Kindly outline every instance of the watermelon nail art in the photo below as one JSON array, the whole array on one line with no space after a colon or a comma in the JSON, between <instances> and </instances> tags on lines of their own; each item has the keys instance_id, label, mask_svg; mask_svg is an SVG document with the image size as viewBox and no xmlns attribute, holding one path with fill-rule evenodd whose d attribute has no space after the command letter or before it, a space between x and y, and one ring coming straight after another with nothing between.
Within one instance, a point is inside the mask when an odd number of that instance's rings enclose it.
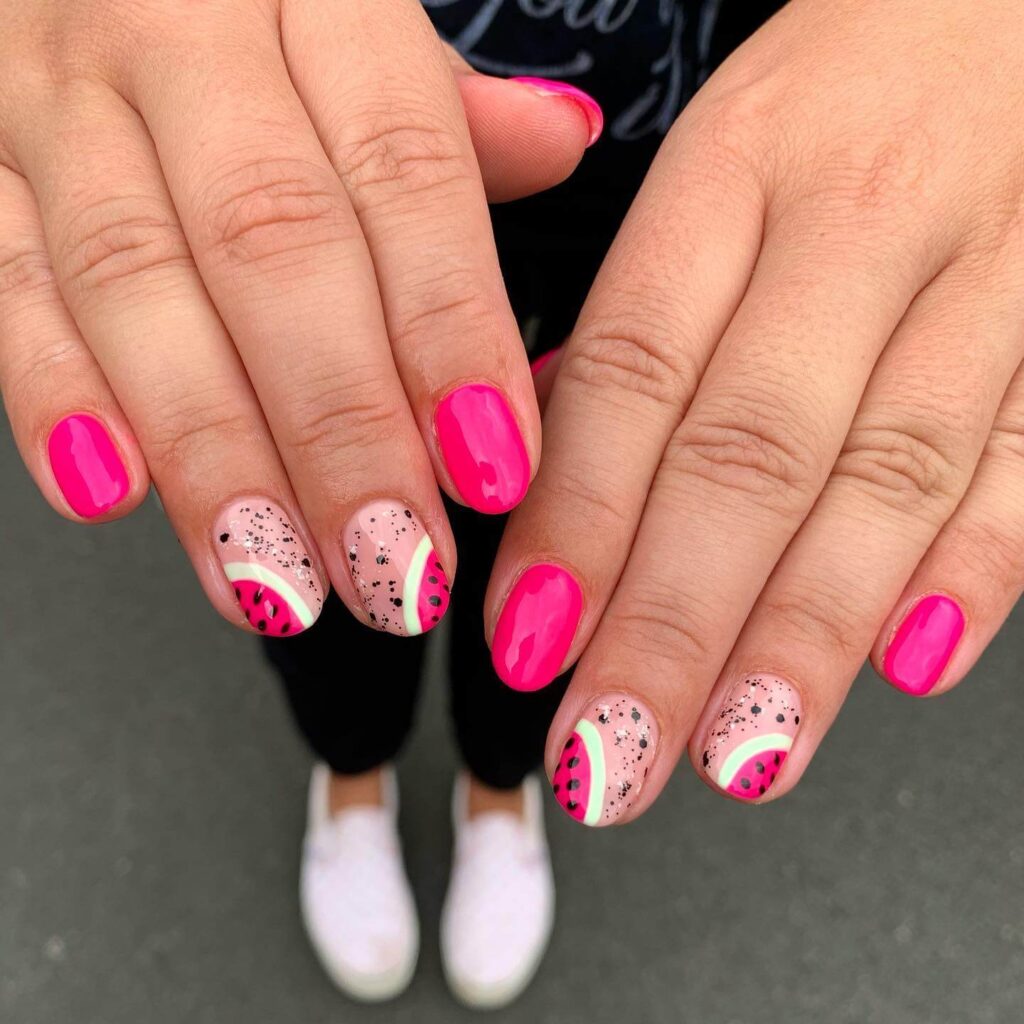
<instances>
[{"instance_id":1,"label":"watermelon nail art","mask_svg":"<svg viewBox=\"0 0 1024 1024\"><path fill-rule=\"evenodd\" d=\"M801 703L798 691L781 677L755 673L747 677L732 690L713 724L702 758L702 767L718 788L740 799L755 800L763 796L775 781L792 746L801 722Z\"/></svg>"},{"instance_id":2,"label":"watermelon nail art","mask_svg":"<svg viewBox=\"0 0 1024 1024\"><path fill-rule=\"evenodd\" d=\"M311 558L288 517L279 506L264 498L247 498L233 502L217 520L213 533L214 546L247 622L256 630L268 636L283 637L294 635L312 626L322 610L325 591Z\"/></svg>"},{"instance_id":3,"label":"watermelon nail art","mask_svg":"<svg viewBox=\"0 0 1024 1024\"><path fill-rule=\"evenodd\" d=\"M643 704L631 697L622 694L602 697L591 703L562 749L552 782L554 796L569 816L589 826L603 826L613 824L635 803L641 792L657 747L657 727L653 716Z\"/></svg>"},{"instance_id":4,"label":"watermelon nail art","mask_svg":"<svg viewBox=\"0 0 1024 1024\"><path fill-rule=\"evenodd\" d=\"M394 501L374 501L355 514L345 529L343 543L353 583L374 628L399 636L417 636L435 627L448 609L450 597L449 582L426 529L413 511L405 504Z\"/></svg>"}]
</instances>

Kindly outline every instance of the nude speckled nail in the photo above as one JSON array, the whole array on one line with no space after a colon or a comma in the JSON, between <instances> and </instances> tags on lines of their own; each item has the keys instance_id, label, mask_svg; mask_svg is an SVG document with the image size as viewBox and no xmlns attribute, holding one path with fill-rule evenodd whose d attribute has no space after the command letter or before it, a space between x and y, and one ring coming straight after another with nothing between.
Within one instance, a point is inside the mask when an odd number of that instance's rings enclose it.
<instances>
[{"instance_id":1,"label":"nude speckled nail","mask_svg":"<svg viewBox=\"0 0 1024 1024\"><path fill-rule=\"evenodd\" d=\"M774 783L793 744L801 723L802 713L800 695L794 686L779 676L758 673L746 676L728 693L708 736L702 756L702 766L708 777L721 790L742 800L755 800L763 796Z\"/></svg>"},{"instance_id":2,"label":"nude speckled nail","mask_svg":"<svg viewBox=\"0 0 1024 1024\"><path fill-rule=\"evenodd\" d=\"M563 745L552 781L554 795L569 817L589 826L604 826L614 824L634 805L640 796L657 749L658 731L654 717L643 703L626 694L611 694L596 698L587 705L573 732Z\"/></svg>"},{"instance_id":3,"label":"nude speckled nail","mask_svg":"<svg viewBox=\"0 0 1024 1024\"><path fill-rule=\"evenodd\" d=\"M397 500L378 500L367 504L354 515L345 528L343 542L353 582L373 628L399 636L417 636L435 627L448 609L450 594L449 582L431 539L419 518L410 507Z\"/></svg>"}]
</instances>

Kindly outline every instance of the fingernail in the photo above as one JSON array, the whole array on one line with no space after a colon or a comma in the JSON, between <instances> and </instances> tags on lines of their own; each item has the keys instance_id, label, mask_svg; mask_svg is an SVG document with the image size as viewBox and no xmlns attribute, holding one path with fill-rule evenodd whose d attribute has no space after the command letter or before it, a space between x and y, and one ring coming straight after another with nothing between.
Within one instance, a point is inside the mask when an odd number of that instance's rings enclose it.
<instances>
[{"instance_id":1,"label":"fingernail","mask_svg":"<svg viewBox=\"0 0 1024 1024\"><path fill-rule=\"evenodd\" d=\"M535 378L561 350L563 346L559 346L536 358L530 365L531 373Z\"/></svg>"},{"instance_id":2,"label":"fingernail","mask_svg":"<svg viewBox=\"0 0 1024 1024\"><path fill-rule=\"evenodd\" d=\"M492 649L492 661L498 676L510 687L519 691L533 691L546 686L557 676L573 641L582 611L582 591L575 578L563 568L552 564L538 564L530 567L520 576L503 606L496 627Z\"/></svg>"},{"instance_id":3,"label":"fingernail","mask_svg":"<svg viewBox=\"0 0 1024 1024\"><path fill-rule=\"evenodd\" d=\"M774 782L792 746L801 722L801 703L798 691L784 679L774 675L757 674L746 677L731 690L713 725L702 758L703 769L718 788L741 799L755 800L764 795Z\"/></svg>"},{"instance_id":4,"label":"fingernail","mask_svg":"<svg viewBox=\"0 0 1024 1024\"><path fill-rule=\"evenodd\" d=\"M539 95L553 95L571 99L581 107L587 119L590 131L587 147L594 144L602 133L604 124L604 115L601 107L595 99L580 89L565 82L535 77L518 76L510 79L532 88Z\"/></svg>"},{"instance_id":5,"label":"fingernail","mask_svg":"<svg viewBox=\"0 0 1024 1024\"><path fill-rule=\"evenodd\" d=\"M441 452L456 487L467 504L478 511L493 514L507 512L521 501L527 490L530 474L529 458L515 418L501 393L493 387L483 384L468 384L450 393L436 408L435 423Z\"/></svg>"},{"instance_id":6,"label":"fingernail","mask_svg":"<svg viewBox=\"0 0 1024 1024\"><path fill-rule=\"evenodd\" d=\"M373 626L379 630L400 636L417 636L435 627L448 609L450 591L449 582L429 536L421 521L408 506L398 501L378 500L367 505L353 516L343 531L343 541L353 582Z\"/></svg>"},{"instance_id":7,"label":"fingernail","mask_svg":"<svg viewBox=\"0 0 1024 1024\"><path fill-rule=\"evenodd\" d=\"M963 611L955 601L943 595L935 594L920 599L905 617L890 641L884 657L884 668L887 678L897 687L907 693L917 696L925 695L932 690L943 673L964 631L965 619Z\"/></svg>"},{"instance_id":8,"label":"fingernail","mask_svg":"<svg viewBox=\"0 0 1024 1024\"><path fill-rule=\"evenodd\" d=\"M658 735L655 719L644 704L624 693L602 696L587 706L574 731L562 748L552 782L553 790L557 800L569 816L589 826L609 826L619 820L639 798L657 747Z\"/></svg>"},{"instance_id":9,"label":"fingernail","mask_svg":"<svg viewBox=\"0 0 1024 1024\"><path fill-rule=\"evenodd\" d=\"M325 590L312 561L289 518L279 506L264 498L253 497L237 500L224 510L214 526L213 537L215 549L247 622L258 631L272 637L283 637L297 634L313 625L322 610Z\"/></svg>"},{"instance_id":10,"label":"fingernail","mask_svg":"<svg viewBox=\"0 0 1024 1024\"><path fill-rule=\"evenodd\" d=\"M105 514L127 496L130 486L127 471L107 430L101 422L89 415L77 414L66 417L55 426L48 440L48 454L54 476L65 499L74 512L82 518L94 518Z\"/></svg>"}]
</instances>

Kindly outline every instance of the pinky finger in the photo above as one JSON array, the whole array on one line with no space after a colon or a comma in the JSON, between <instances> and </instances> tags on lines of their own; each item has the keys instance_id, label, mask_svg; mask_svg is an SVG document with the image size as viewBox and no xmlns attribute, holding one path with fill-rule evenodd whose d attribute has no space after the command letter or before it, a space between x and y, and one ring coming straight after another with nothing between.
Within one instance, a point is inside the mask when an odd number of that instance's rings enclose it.
<instances>
[{"instance_id":1,"label":"pinky finger","mask_svg":"<svg viewBox=\"0 0 1024 1024\"><path fill-rule=\"evenodd\" d=\"M872 652L872 666L893 686L913 696L936 696L953 688L966 676L1000 628L1024 590L1024 367L1020 368L1010 384L969 490L922 560L877 639Z\"/></svg>"},{"instance_id":2,"label":"pinky finger","mask_svg":"<svg viewBox=\"0 0 1024 1024\"><path fill-rule=\"evenodd\" d=\"M82 338L60 294L50 262L34 196L27 182L13 171L0 166L0 389L20 454L43 495L58 512L75 521L104 522L125 516L141 503L149 488L148 470L131 429L104 376Z\"/></svg>"}]
</instances>

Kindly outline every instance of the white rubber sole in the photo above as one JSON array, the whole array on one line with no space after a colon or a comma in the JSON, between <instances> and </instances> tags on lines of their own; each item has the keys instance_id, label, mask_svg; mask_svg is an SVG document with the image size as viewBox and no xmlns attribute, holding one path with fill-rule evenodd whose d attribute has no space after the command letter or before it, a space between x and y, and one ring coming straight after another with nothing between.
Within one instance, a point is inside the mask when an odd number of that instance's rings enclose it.
<instances>
[{"instance_id":1,"label":"white rubber sole","mask_svg":"<svg viewBox=\"0 0 1024 1024\"><path fill-rule=\"evenodd\" d=\"M452 995L463 1005L473 1010L497 1010L508 1006L521 996L533 981L546 955L554 925L554 905L548 911L544 929L544 937L532 955L515 974L498 982L482 984L460 977L451 969L446 956L442 956L443 972ZM446 948L444 917L442 923L442 954Z\"/></svg>"},{"instance_id":2,"label":"white rubber sole","mask_svg":"<svg viewBox=\"0 0 1024 1024\"><path fill-rule=\"evenodd\" d=\"M385 972L374 974L364 974L350 970L330 958L325 949L317 942L303 905L302 910L303 924L312 949L321 966L335 986L352 999L365 1003L379 1003L395 999L407 990L415 975L419 954L419 939L418 928L412 940L409 956L405 962Z\"/></svg>"}]
</instances>

